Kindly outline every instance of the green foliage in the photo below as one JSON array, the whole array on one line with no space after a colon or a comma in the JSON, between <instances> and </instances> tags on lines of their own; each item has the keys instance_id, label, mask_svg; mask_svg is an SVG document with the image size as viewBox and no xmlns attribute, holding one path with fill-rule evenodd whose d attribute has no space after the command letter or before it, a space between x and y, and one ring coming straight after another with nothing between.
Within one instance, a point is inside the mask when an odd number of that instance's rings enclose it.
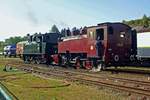
<instances>
[{"instance_id":1,"label":"green foliage","mask_svg":"<svg viewBox=\"0 0 150 100\"><path fill-rule=\"evenodd\" d=\"M0 52L2 52L5 44L3 41L0 41Z\"/></svg>"},{"instance_id":2,"label":"green foliage","mask_svg":"<svg viewBox=\"0 0 150 100\"><path fill-rule=\"evenodd\" d=\"M3 51L4 46L12 44L17 44L19 42L27 40L26 39L26 37L22 37L18 36L19 37L11 37L7 39L4 40L6 41L0 41L0 52L4 52Z\"/></svg>"},{"instance_id":3,"label":"green foliage","mask_svg":"<svg viewBox=\"0 0 150 100\"><path fill-rule=\"evenodd\" d=\"M53 25L50 31L50 33L59 33L59 30L56 25Z\"/></svg>"},{"instance_id":4,"label":"green foliage","mask_svg":"<svg viewBox=\"0 0 150 100\"><path fill-rule=\"evenodd\" d=\"M140 26L144 26L146 28L150 27L150 17L148 17L145 15L144 14L143 18L134 20L127 21L123 20L122 22L132 27Z\"/></svg>"},{"instance_id":5,"label":"green foliage","mask_svg":"<svg viewBox=\"0 0 150 100\"><path fill-rule=\"evenodd\" d=\"M25 41L27 39L24 37L17 36L15 37L11 37L7 39L5 39L5 44L8 45L13 44L17 44L18 42Z\"/></svg>"}]
</instances>

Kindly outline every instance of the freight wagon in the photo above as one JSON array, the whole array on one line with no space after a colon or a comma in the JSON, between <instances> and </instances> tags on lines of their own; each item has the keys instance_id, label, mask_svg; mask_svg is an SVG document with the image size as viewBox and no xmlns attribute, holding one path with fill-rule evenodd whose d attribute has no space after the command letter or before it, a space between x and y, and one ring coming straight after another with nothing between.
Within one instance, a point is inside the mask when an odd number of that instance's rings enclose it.
<instances>
[{"instance_id":1,"label":"freight wagon","mask_svg":"<svg viewBox=\"0 0 150 100\"><path fill-rule=\"evenodd\" d=\"M146 61L150 62L150 32L140 32L142 33L138 33L137 36L137 48L138 46L137 51L137 59L142 62L142 61Z\"/></svg>"},{"instance_id":2,"label":"freight wagon","mask_svg":"<svg viewBox=\"0 0 150 100\"><path fill-rule=\"evenodd\" d=\"M8 55L8 57L12 57L12 56L16 57L16 45L14 44L10 45L8 45L4 47L4 52L3 53L6 58Z\"/></svg>"},{"instance_id":3,"label":"freight wagon","mask_svg":"<svg viewBox=\"0 0 150 100\"><path fill-rule=\"evenodd\" d=\"M21 41L23 42L18 42L16 46L16 51L17 57L18 55L21 59L23 56L24 49L25 45L29 42L27 41Z\"/></svg>"}]
</instances>

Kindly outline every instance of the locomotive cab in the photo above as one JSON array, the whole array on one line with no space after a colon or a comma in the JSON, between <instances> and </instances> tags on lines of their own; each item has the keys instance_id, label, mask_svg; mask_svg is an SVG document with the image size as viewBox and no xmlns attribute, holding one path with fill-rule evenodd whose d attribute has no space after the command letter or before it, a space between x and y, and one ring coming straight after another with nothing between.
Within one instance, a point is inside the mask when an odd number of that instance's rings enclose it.
<instances>
[{"instance_id":1,"label":"locomotive cab","mask_svg":"<svg viewBox=\"0 0 150 100\"><path fill-rule=\"evenodd\" d=\"M104 52L102 51L105 51L101 49L103 49L102 46L100 48L99 45L96 49L96 42L100 41L102 44L101 45L104 45L104 40L105 42L106 38L104 31L105 29L104 28L97 27L93 28L89 28L88 31L88 40L89 38L88 44L88 48L89 46L88 51L88 55L87 56L91 58L103 58L99 56L101 55L98 55L100 52L102 57L103 54L104 56Z\"/></svg>"},{"instance_id":2,"label":"locomotive cab","mask_svg":"<svg viewBox=\"0 0 150 100\"><path fill-rule=\"evenodd\" d=\"M89 38L88 43L88 50L87 57L93 61L95 61L95 58L97 64L101 62L102 62L106 65L104 66L121 66L134 60L135 59L136 51L136 32L131 30L131 29L132 28L127 25L120 23L101 23L103 24L99 24L96 26L89 27L87 30L88 38ZM99 36L100 38L99 42L100 41L102 42L102 46L101 46L98 48L96 48L96 44ZM101 52L101 54L99 57L98 52Z\"/></svg>"}]
</instances>

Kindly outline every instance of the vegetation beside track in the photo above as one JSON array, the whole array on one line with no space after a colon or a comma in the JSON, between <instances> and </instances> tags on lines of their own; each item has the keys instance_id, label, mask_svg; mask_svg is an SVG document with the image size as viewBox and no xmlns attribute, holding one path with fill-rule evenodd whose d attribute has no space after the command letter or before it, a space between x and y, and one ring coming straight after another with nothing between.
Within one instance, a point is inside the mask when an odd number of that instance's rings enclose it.
<instances>
[{"instance_id":1,"label":"vegetation beside track","mask_svg":"<svg viewBox=\"0 0 150 100\"><path fill-rule=\"evenodd\" d=\"M88 86L74 83L69 83L64 80L57 80L59 79L41 77L27 73L20 71L15 70L13 71L7 72L3 71L4 67L5 64L12 61L15 61L22 62L17 59L12 59L14 60L8 59L0 59L3 63L0 64L0 78L2 79L1 81L9 90L10 91L21 100L123 100L123 99L125 100L129 97L126 95L121 93L117 93L111 90L105 89L103 88L99 89L95 87Z\"/></svg>"}]
</instances>

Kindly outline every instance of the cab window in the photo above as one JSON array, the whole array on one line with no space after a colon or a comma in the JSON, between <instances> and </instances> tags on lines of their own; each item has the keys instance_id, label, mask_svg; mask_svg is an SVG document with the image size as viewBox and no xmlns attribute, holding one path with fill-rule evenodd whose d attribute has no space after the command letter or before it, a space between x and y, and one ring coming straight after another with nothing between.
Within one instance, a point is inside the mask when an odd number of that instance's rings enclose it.
<instances>
[{"instance_id":1,"label":"cab window","mask_svg":"<svg viewBox=\"0 0 150 100\"><path fill-rule=\"evenodd\" d=\"M95 35L94 37L94 32L92 31L89 32L89 37L92 39L94 39Z\"/></svg>"},{"instance_id":2,"label":"cab window","mask_svg":"<svg viewBox=\"0 0 150 100\"><path fill-rule=\"evenodd\" d=\"M104 29L97 29L96 32L96 38L97 40L99 36L100 40L104 40Z\"/></svg>"},{"instance_id":3,"label":"cab window","mask_svg":"<svg viewBox=\"0 0 150 100\"><path fill-rule=\"evenodd\" d=\"M115 34L114 33L114 31L113 27L110 26L108 29L108 33L111 35Z\"/></svg>"}]
</instances>

